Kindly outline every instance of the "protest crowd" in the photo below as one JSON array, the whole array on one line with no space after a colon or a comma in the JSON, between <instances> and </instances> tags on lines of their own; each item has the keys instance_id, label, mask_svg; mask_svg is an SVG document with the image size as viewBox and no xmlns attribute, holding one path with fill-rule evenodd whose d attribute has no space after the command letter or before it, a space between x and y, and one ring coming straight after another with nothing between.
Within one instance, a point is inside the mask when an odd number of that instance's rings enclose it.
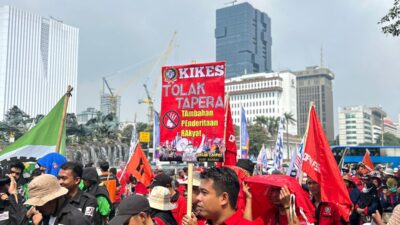
<instances>
[{"instance_id":1,"label":"protest crowd","mask_svg":"<svg viewBox=\"0 0 400 225\"><path fill-rule=\"evenodd\" d=\"M356 225L368 223L400 225L400 189L399 185L400 173L399 168L392 168L379 164L372 170L364 163L344 165L341 169L342 179L352 203L347 219L341 211L339 202L325 202L321 196L323 192L319 183L305 175L299 184L296 170L287 175L278 170L269 170L271 174L259 173L257 165L248 159L239 159L236 166L219 165L210 167L196 167L193 172L192 189L191 215L187 216L187 192L188 186L187 168L179 169L176 174L156 168L152 172L151 180L143 180L141 176L136 177L125 168L127 164L121 163L121 169L109 168L108 162L100 162L97 168L90 164L83 166L78 163L65 160L60 162L59 168L46 168L46 165L54 165L53 161L45 163L39 158L37 167L27 180L22 175L25 169L23 163L16 161L8 167L8 171L3 171L0 181L1 195L0 224L13 224L17 225L34 224L43 224L47 225L60 224L132 225L139 224L178 225L229 224L313 224L328 225L345 224Z\"/></svg>"},{"instance_id":2,"label":"protest crowd","mask_svg":"<svg viewBox=\"0 0 400 225\"><path fill-rule=\"evenodd\" d=\"M186 117L191 115L180 115L175 110L177 99L170 98L168 104L170 110L161 111L164 127L155 121L161 131L158 144L152 145L175 152L167 160L184 162L187 167L170 171L157 167L152 167L140 144L133 135L127 161L120 161L120 168L112 168L109 162L104 160L84 165L66 159L60 146L63 130L61 125L51 130L46 118L10 146L0 152L0 157L11 161L6 166L2 165L0 173L0 225L199 225L311 225L356 225L379 224L400 225L400 169L381 164L374 165L367 150L361 163L353 164L344 164L342 159L338 164L335 159L315 110L315 106L311 104L306 134L297 150L293 150L289 168L285 171L283 167L283 119L280 124L273 156L273 166L269 164L263 146L255 163L249 159L248 154L238 155L229 101L224 105L223 62L199 65L197 70L205 70L209 72L215 67L215 72L206 76L178 76L176 68L163 68L165 85L189 78L214 80L211 86L209 81L198 85L196 90L194 83L186 84L189 93L197 98L197 91L204 94L209 90L220 89L216 105L220 108L198 112L218 116L216 122L204 122L200 116L199 124L212 124L212 128L205 126L193 132L189 126L185 132L196 136L197 142L179 137L180 132L170 131L179 128L179 116ZM43 140L55 132L60 133L54 152L43 154L43 145L34 146L29 141L37 139ZM41 155L35 158L34 168L26 166L16 155L24 156L31 151ZM62 122L60 111L64 103L61 99L47 117L51 119L57 114ZM185 71L195 71L196 63L177 68ZM206 132L216 132L217 138L206 140ZM176 97L187 92L171 92ZM177 90L183 87L175 84ZM25 172L30 170L28 177Z\"/></svg>"}]
</instances>

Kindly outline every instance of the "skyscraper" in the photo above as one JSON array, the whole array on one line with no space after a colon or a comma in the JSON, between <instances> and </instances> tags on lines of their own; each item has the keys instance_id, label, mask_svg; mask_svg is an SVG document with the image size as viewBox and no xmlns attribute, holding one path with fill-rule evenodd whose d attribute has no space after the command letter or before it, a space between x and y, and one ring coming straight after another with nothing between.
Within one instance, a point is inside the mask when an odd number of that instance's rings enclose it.
<instances>
[{"instance_id":1,"label":"skyscraper","mask_svg":"<svg viewBox=\"0 0 400 225\"><path fill-rule=\"evenodd\" d=\"M216 45L216 61L226 61L227 65L226 74L227 78L238 76L249 73L250 74L261 72L271 72L271 48L272 44L271 29L271 20L268 15L254 8L248 3L243 3L216 10L216 27L215 31Z\"/></svg>"},{"instance_id":2,"label":"skyscraper","mask_svg":"<svg viewBox=\"0 0 400 225\"><path fill-rule=\"evenodd\" d=\"M75 88L68 107L68 112L76 112L76 107L78 64L78 46L79 32L78 28L67 25L60 21L53 18L47 18L9 6L0 6L0 120L3 120L4 115L14 104L31 116L35 116L38 114L47 114L52 107L56 104L59 99L66 91L69 84Z\"/></svg>"},{"instance_id":3,"label":"skyscraper","mask_svg":"<svg viewBox=\"0 0 400 225\"><path fill-rule=\"evenodd\" d=\"M314 102L318 116L321 121L328 140L334 140L334 132L333 109L333 92L332 81L334 78L334 73L326 68L314 66L316 67L308 67L303 71L294 72L297 77L297 114L298 134L303 136L307 126L310 102Z\"/></svg>"}]
</instances>

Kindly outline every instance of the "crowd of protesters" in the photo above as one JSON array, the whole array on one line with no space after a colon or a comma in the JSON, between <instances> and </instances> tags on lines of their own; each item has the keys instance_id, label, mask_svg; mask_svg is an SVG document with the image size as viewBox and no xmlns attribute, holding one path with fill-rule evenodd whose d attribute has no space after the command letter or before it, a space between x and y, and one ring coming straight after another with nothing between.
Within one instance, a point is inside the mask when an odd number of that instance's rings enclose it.
<instances>
[{"instance_id":1,"label":"crowd of protesters","mask_svg":"<svg viewBox=\"0 0 400 225\"><path fill-rule=\"evenodd\" d=\"M257 175L262 178L275 178L277 182L272 184L266 183L262 186L258 186L251 182L254 177L254 164L249 160L239 160L237 166L199 167L193 172L191 204L192 214L187 216L187 186L189 182L187 176L187 169L179 169L176 175L159 170L153 171L153 177L150 185L144 185L139 178L123 171L124 163L119 169L111 168L108 162L102 162L96 167L89 165L84 166L75 162L58 162L57 171L51 170L42 162L31 174L31 178L25 179L22 175L25 169L24 164L17 161L9 166L6 171L2 171L0 179L0 225L40 225L83 225L87 224L104 225L203 225L207 224L220 225L242 224L291 225L305 224L334 225L344 224L355 225L372 223L379 224L400 225L400 169L377 165L373 171L362 163L345 165L341 169L343 181L347 188L352 204L351 213L348 219L342 218L338 204L322 201L320 184L309 177L304 177L300 185L297 180L278 171L272 171L273 174ZM277 185L281 179L288 180L284 185Z\"/></svg>"}]
</instances>

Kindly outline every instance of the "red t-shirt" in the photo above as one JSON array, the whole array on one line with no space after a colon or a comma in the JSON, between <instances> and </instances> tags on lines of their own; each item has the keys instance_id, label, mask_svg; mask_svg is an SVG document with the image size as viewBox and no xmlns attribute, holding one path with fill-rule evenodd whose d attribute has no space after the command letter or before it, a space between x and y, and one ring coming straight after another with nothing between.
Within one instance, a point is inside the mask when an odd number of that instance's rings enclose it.
<instances>
[{"instance_id":1,"label":"red t-shirt","mask_svg":"<svg viewBox=\"0 0 400 225\"><path fill-rule=\"evenodd\" d=\"M187 202L186 198L184 198L180 193L178 199L174 202L177 206L176 208L172 210L172 212L173 216L179 225L183 224L182 223L182 220L187 211Z\"/></svg>"},{"instance_id":2,"label":"red t-shirt","mask_svg":"<svg viewBox=\"0 0 400 225\"><path fill-rule=\"evenodd\" d=\"M239 210L238 210L230 217L225 220L222 224L223 225L254 225L257 224L244 218L243 217L243 211ZM212 224L210 223L205 223L208 224Z\"/></svg>"},{"instance_id":3,"label":"red t-shirt","mask_svg":"<svg viewBox=\"0 0 400 225\"><path fill-rule=\"evenodd\" d=\"M319 220L317 214L317 219L319 221L318 225L341 225L340 215L339 212L338 208L334 204L327 202L321 202L319 206ZM316 211L316 215L317 213L318 211L317 209Z\"/></svg>"},{"instance_id":4,"label":"red t-shirt","mask_svg":"<svg viewBox=\"0 0 400 225\"><path fill-rule=\"evenodd\" d=\"M269 210L263 217L262 220L264 225L274 225L278 224L281 225L287 225L288 223L286 214L280 214L278 210L274 209L273 210ZM262 224L262 223L260 223L258 218L254 221L257 221L257 224ZM277 220L279 221L276 221Z\"/></svg>"}]
</instances>

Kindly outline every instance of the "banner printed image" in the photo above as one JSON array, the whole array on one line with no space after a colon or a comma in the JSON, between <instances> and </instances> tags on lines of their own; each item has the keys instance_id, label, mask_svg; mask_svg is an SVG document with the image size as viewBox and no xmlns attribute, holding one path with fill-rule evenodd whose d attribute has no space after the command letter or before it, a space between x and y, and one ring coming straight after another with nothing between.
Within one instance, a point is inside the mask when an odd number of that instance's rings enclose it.
<instances>
[{"instance_id":1,"label":"banner printed image","mask_svg":"<svg viewBox=\"0 0 400 225\"><path fill-rule=\"evenodd\" d=\"M162 95L160 121L160 148L159 159L162 161L198 161L223 162L223 155L220 149L223 143L224 131L224 100L225 62L211 62L213 63L194 64L174 66L166 66L162 67Z\"/></svg>"}]
</instances>

